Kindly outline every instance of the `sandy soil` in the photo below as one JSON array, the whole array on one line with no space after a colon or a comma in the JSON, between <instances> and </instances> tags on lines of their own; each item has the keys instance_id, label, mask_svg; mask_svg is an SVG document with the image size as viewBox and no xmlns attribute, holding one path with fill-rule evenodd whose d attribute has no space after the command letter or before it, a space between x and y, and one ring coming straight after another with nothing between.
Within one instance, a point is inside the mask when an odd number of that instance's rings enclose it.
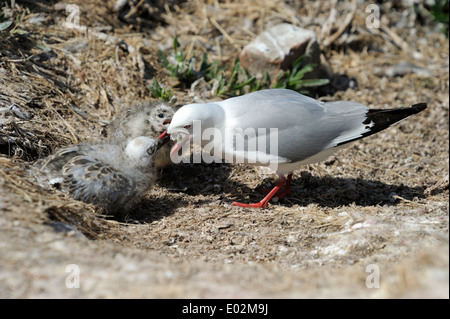
<instances>
[{"instance_id":1,"label":"sandy soil","mask_svg":"<svg viewBox=\"0 0 450 319\"><path fill-rule=\"evenodd\" d=\"M420 102L428 102L427 110L383 132L350 145L324 163L302 167L294 174L293 195L262 210L232 207L231 201L255 201L261 198L260 189L276 178L253 167L219 164L179 164L153 187L146 198L126 220L119 221L99 215L95 207L74 200L62 192L41 188L25 170L28 165L59 147L101 136L105 122L134 101L150 99L149 85L155 76L164 85L174 85L174 80L157 60L157 49L169 50L175 34L188 55L195 57L206 51L212 60L232 62L243 47L271 23L288 22L308 27L320 34L334 1L302 2L264 1L255 6L249 1L226 3L194 1L173 1L150 6L146 1L118 13L113 10L114 0L104 6L102 1L78 1L80 25L90 27L90 31L66 28L63 24L68 14L62 4L51 1L23 1L12 13L17 18L14 29L4 31L0 40L0 109L16 105L0 115L0 298L325 298L449 298L448 180L449 162L449 90L448 39L428 17L417 16L411 8L385 3L381 8L383 29L368 32L365 26L365 4L359 0L349 27L333 43L322 49L333 71L355 79L359 86L320 97L325 100L353 100L375 108L401 107ZM389 78L382 70L401 61L407 61L428 70L429 76L412 73ZM350 2L339 2L335 24L322 40L332 36L352 10ZM179 105L204 98L180 85L173 89ZM182 182L186 189L180 189L177 180ZM2 12L12 14L6 5Z\"/></svg>"}]
</instances>

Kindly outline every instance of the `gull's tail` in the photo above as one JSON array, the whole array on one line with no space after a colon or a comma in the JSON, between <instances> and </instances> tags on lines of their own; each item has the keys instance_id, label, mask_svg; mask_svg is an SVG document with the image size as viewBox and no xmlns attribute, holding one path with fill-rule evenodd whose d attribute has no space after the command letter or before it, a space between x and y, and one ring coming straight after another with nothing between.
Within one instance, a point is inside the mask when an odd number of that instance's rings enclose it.
<instances>
[{"instance_id":1,"label":"gull's tail","mask_svg":"<svg viewBox=\"0 0 450 319\"><path fill-rule=\"evenodd\" d=\"M367 114L367 119L362 124L368 124L373 123L373 125L370 129L370 131L362 135L364 136L368 136L376 133L385 129L394 124L403 120L412 115L419 113L427 108L427 103L419 103L405 108L390 109L378 110L369 110Z\"/></svg>"},{"instance_id":2,"label":"gull's tail","mask_svg":"<svg viewBox=\"0 0 450 319\"><path fill-rule=\"evenodd\" d=\"M386 109L378 110L370 109L366 114L366 119L361 123L365 125L365 131L358 136L341 142L336 145L337 146L345 144L371 135L381 131L407 118L412 115L419 113L427 108L427 103L418 103L406 108Z\"/></svg>"}]
</instances>

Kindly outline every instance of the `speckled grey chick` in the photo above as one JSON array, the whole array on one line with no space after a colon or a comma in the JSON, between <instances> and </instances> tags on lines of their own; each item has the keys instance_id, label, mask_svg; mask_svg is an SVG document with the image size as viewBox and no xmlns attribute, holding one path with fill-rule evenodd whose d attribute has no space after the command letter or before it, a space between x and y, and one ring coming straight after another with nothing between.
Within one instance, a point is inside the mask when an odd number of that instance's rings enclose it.
<instances>
[{"instance_id":1,"label":"speckled grey chick","mask_svg":"<svg viewBox=\"0 0 450 319\"><path fill-rule=\"evenodd\" d=\"M49 185L60 185L61 189L71 194L75 199L94 204L104 209L106 213L120 217L127 213L145 194L155 179L155 170L153 160L156 149L156 141L148 137L142 136L129 141L117 144L93 144L83 143L59 150L46 159L38 161L33 167L37 180L41 183Z\"/></svg>"},{"instance_id":2,"label":"speckled grey chick","mask_svg":"<svg viewBox=\"0 0 450 319\"><path fill-rule=\"evenodd\" d=\"M166 125L171 119L175 111L169 104L161 101L149 101L134 105L120 114L115 118L111 122L107 127L108 139L112 141L128 141L138 136L147 136L156 139L166 130ZM155 169L160 170L172 163L170 157L170 150L174 143L170 142L160 148L154 158Z\"/></svg>"}]
</instances>

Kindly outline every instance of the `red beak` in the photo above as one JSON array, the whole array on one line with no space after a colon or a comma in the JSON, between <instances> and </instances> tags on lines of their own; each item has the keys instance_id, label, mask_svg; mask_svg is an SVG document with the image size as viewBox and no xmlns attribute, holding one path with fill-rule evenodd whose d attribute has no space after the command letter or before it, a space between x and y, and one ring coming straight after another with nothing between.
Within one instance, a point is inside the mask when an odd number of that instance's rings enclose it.
<instances>
[{"instance_id":1,"label":"red beak","mask_svg":"<svg viewBox=\"0 0 450 319\"><path fill-rule=\"evenodd\" d=\"M164 137L168 136L167 131L166 129L158 138L161 139L166 138ZM161 123L164 125L169 124L171 123L171 119L167 119Z\"/></svg>"},{"instance_id":2,"label":"red beak","mask_svg":"<svg viewBox=\"0 0 450 319\"><path fill-rule=\"evenodd\" d=\"M164 137L168 136L167 131L166 129L158 138L161 139L166 138Z\"/></svg>"}]
</instances>

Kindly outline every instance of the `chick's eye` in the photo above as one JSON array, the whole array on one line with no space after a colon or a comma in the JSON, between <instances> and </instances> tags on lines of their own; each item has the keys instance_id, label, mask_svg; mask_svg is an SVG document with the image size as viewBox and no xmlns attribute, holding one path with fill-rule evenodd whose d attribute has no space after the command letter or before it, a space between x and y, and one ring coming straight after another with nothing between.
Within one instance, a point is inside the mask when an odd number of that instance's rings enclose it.
<instances>
[{"instance_id":1,"label":"chick's eye","mask_svg":"<svg viewBox=\"0 0 450 319\"><path fill-rule=\"evenodd\" d=\"M153 155L155 153L156 149L155 147L151 147L147 149L147 153L150 155Z\"/></svg>"},{"instance_id":2,"label":"chick's eye","mask_svg":"<svg viewBox=\"0 0 450 319\"><path fill-rule=\"evenodd\" d=\"M164 114L163 113L159 113L158 116L159 118L163 118L164 116Z\"/></svg>"}]
</instances>

